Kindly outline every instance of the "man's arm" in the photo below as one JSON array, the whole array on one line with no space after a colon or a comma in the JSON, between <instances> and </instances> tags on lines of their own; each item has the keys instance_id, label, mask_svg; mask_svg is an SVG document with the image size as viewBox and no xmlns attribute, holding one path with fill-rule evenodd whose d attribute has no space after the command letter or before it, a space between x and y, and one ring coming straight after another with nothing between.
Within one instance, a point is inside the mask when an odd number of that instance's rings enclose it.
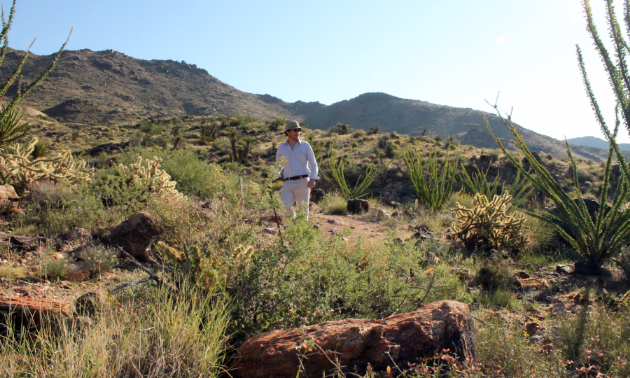
<instances>
[{"instance_id":1,"label":"man's arm","mask_svg":"<svg viewBox=\"0 0 630 378\"><path fill-rule=\"evenodd\" d=\"M281 150L282 144L278 146L276 153L275 171L278 172L279 177L283 177L283 173L284 165L286 162L286 158L281 154Z\"/></svg>"},{"instance_id":2,"label":"man's arm","mask_svg":"<svg viewBox=\"0 0 630 378\"><path fill-rule=\"evenodd\" d=\"M307 143L306 153L311 172L310 175L311 180L315 180L319 178L318 175L318 167L314 154L312 147L308 144Z\"/></svg>"}]
</instances>

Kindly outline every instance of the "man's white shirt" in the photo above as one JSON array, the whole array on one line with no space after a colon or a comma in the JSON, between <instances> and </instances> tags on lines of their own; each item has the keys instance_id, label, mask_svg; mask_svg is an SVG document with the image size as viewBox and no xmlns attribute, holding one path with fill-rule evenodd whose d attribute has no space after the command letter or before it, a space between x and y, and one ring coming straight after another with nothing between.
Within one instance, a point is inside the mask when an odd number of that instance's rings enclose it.
<instances>
[{"instance_id":1,"label":"man's white shirt","mask_svg":"<svg viewBox=\"0 0 630 378\"><path fill-rule=\"evenodd\" d=\"M283 177L286 178L303 175L309 175L311 179L317 179L318 169L313 150L309 143L299 139L293 149L287 141L280 145L277 150L276 157L277 162L284 158L286 161L283 168Z\"/></svg>"}]
</instances>

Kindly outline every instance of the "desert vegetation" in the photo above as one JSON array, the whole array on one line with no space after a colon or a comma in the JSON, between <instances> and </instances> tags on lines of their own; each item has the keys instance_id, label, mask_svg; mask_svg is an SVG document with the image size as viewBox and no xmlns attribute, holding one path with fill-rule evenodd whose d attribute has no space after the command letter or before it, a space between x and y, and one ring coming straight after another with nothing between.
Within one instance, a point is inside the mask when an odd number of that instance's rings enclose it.
<instances>
[{"instance_id":1,"label":"desert vegetation","mask_svg":"<svg viewBox=\"0 0 630 378\"><path fill-rule=\"evenodd\" d=\"M532 152L506 114L498 113L517 145L511 149L498 137L496 151L463 145L453 137L383 133L377 124L366 132L341 122L324 131L304 128L304 138L314 147L324 178L319 185L325 196L312 206L310 220L284 218L274 164L276 147L284 141L284 116L263 121L251 115L150 117L137 122L82 128L44 118L22 117L15 97L0 115L0 211L0 372L3 376L154 377L230 376L237 349L250 337L274 330L299 329L322 322L347 319L385 319L442 300L456 300L469 306L477 339L476 359L461 359L448 349L406 366L384 363L354 374L363 377L523 377L544 376L577 377L630 375L630 270L628 188L630 171L615 141L622 120L628 126L628 92L624 59L610 61L589 15L587 23L612 79L622 116L610 130L600 115L580 57L587 90L610 145L606 160L600 163L574 158L567 144L566 157ZM299 358L308 358L307 352L329 354L325 347L313 341L299 345ZM613 7L608 3L613 42L622 40ZM354 376L332 359L328 376ZM366 199L370 206L348 214L348 200ZM13 15L12 9L0 38L5 40ZM624 45L616 42L618 56L626 53ZM307 376L301 363L293 375Z\"/></svg>"}]
</instances>

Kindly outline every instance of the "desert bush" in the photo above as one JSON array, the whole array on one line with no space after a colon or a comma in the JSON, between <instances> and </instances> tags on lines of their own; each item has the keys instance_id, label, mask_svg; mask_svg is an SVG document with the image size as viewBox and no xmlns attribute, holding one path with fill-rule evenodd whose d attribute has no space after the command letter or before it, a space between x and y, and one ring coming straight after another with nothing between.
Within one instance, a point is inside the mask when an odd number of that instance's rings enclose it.
<instances>
[{"instance_id":1,"label":"desert bush","mask_svg":"<svg viewBox=\"0 0 630 378\"><path fill-rule=\"evenodd\" d=\"M630 358L630 347L627 341L630 336L630 314L627 310L614 312L609 309L595 305L586 305L575 316L556 322L555 326L554 339L555 348L562 353L562 357L566 360L570 371L583 376L595 376L598 372L602 376L625 377L630 375L630 366L627 362Z\"/></svg>"},{"instance_id":2,"label":"desert bush","mask_svg":"<svg viewBox=\"0 0 630 378\"><path fill-rule=\"evenodd\" d=\"M225 151L229 149L231 145L229 139L225 137L220 137L215 139L212 145L212 148L216 151Z\"/></svg>"},{"instance_id":3,"label":"desert bush","mask_svg":"<svg viewBox=\"0 0 630 378\"><path fill-rule=\"evenodd\" d=\"M52 256L47 256L40 261L40 269L39 274L43 277L50 280L56 280L63 279L66 271L67 265L67 261L64 259L58 259Z\"/></svg>"},{"instance_id":4,"label":"desert bush","mask_svg":"<svg viewBox=\"0 0 630 378\"><path fill-rule=\"evenodd\" d=\"M72 198L74 190L64 184L46 180L43 180L30 183L27 188L31 202L44 209L57 209L70 202Z\"/></svg>"},{"instance_id":5,"label":"desert bush","mask_svg":"<svg viewBox=\"0 0 630 378\"><path fill-rule=\"evenodd\" d=\"M511 289L513 285L513 280L510 267L498 258L494 258L487 260L484 259L475 277L473 282L476 286L480 286L484 291L493 292L500 289L505 290Z\"/></svg>"},{"instance_id":6,"label":"desert bush","mask_svg":"<svg viewBox=\"0 0 630 378\"><path fill-rule=\"evenodd\" d=\"M337 123L336 125L332 127L328 130L329 134L335 133L339 135L342 135L351 134L354 132L354 128L348 124L344 123Z\"/></svg>"},{"instance_id":7,"label":"desert bush","mask_svg":"<svg viewBox=\"0 0 630 378\"><path fill-rule=\"evenodd\" d=\"M403 156L408 173L412 182L418 199L432 212L439 210L444 206L450 197L452 192L452 186L455 180L456 172L459 161L459 155L453 164L447 158L438 171L438 158L436 150L430 155L426 164L420 151L408 148L406 152Z\"/></svg>"},{"instance_id":8,"label":"desert bush","mask_svg":"<svg viewBox=\"0 0 630 378\"><path fill-rule=\"evenodd\" d=\"M525 217L521 214L509 214L512 198L507 190L502 196L495 195L491 201L486 197L478 193L473 200L474 208L470 209L460 205L455 209L457 221L452 224L453 232L468 248L486 250L491 248L504 249L511 251L517 251L525 245L527 241L525 234Z\"/></svg>"},{"instance_id":9,"label":"desert bush","mask_svg":"<svg viewBox=\"0 0 630 378\"><path fill-rule=\"evenodd\" d=\"M369 135L374 135L379 133L379 125L375 125L375 126L369 128L368 132L366 133Z\"/></svg>"},{"instance_id":10,"label":"desert bush","mask_svg":"<svg viewBox=\"0 0 630 378\"><path fill-rule=\"evenodd\" d=\"M91 273L103 273L111 271L114 267L118 265L118 259L116 250L105 246L101 244L93 244L85 247L81 250L80 255L81 259L87 264L88 268Z\"/></svg>"},{"instance_id":11,"label":"desert bush","mask_svg":"<svg viewBox=\"0 0 630 378\"><path fill-rule=\"evenodd\" d=\"M540 344L530 344L523 326L518 322L507 322L487 312L480 322L476 323L478 346L478 355L476 371L481 372L480 377L565 377L573 376L567 371L568 364L563 360L561 353L554 348L548 353L542 353Z\"/></svg>"},{"instance_id":12,"label":"desert bush","mask_svg":"<svg viewBox=\"0 0 630 378\"><path fill-rule=\"evenodd\" d=\"M109 296L106 304L100 309L91 326L72 327L69 322L53 319L57 326L50 325L39 331L36 343L12 333L5 337L0 345L0 372L1 376L100 377L118 376L123 377L137 376L154 377L219 377L224 370L222 364L226 341L225 331L229 323L229 308L225 299L186 288L184 295L175 298L166 288L158 289L149 287L144 290L144 297Z\"/></svg>"},{"instance_id":13,"label":"desert bush","mask_svg":"<svg viewBox=\"0 0 630 378\"><path fill-rule=\"evenodd\" d=\"M191 195L199 196L205 199L213 199L219 192L223 191L227 181L229 180L218 165L204 161L202 157L197 155L192 151L184 150L182 151L163 151L153 154L161 160L161 168L168 173L173 181L177 182L177 189L183 193Z\"/></svg>"},{"instance_id":14,"label":"desert bush","mask_svg":"<svg viewBox=\"0 0 630 378\"><path fill-rule=\"evenodd\" d=\"M10 281L15 281L16 279L20 279L26 277L27 273L26 268L13 266L1 265L0 268L0 278Z\"/></svg>"},{"instance_id":15,"label":"desert bush","mask_svg":"<svg viewBox=\"0 0 630 378\"><path fill-rule=\"evenodd\" d=\"M366 132L363 130L360 129L356 131L352 134L353 139L354 138L358 138L362 137L366 135Z\"/></svg>"},{"instance_id":16,"label":"desert bush","mask_svg":"<svg viewBox=\"0 0 630 378\"><path fill-rule=\"evenodd\" d=\"M347 200L340 196L336 195L327 195L322 202L321 205L324 213L328 215L348 215L347 204Z\"/></svg>"},{"instance_id":17,"label":"desert bush","mask_svg":"<svg viewBox=\"0 0 630 378\"><path fill-rule=\"evenodd\" d=\"M428 246L417 250L410 244L398 241L394 233L389 234L384 244L376 244L360 239L355 242L344 241L341 237L323 238L320 231L313 228L307 221L299 219L295 221L289 221L284 234L285 246L270 245L253 254L252 267L247 275L243 275L233 284L235 303L233 317L238 338L274 329L300 326L328 320L347 318L383 318L394 314L413 310L426 303L445 298L455 299L469 302L470 298L459 281L451 273L450 267L439 259L434 259L431 268L420 268L418 263L425 260L431 251ZM239 291L239 287L254 290ZM257 298L253 302L247 298Z\"/></svg>"}]
</instances>

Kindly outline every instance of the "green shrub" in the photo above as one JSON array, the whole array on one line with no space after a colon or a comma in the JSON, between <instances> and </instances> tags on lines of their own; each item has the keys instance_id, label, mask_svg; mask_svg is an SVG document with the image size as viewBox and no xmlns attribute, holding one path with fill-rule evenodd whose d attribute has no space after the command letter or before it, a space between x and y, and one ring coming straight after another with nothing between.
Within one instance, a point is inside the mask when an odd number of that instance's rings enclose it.
<instances>
[{"instance_id":1,"label":"green shrub","mask_svg":"<svg viewBox=\"0 0 630 378\"><path fill-rule=\"evenodd\" d=\"M172 180L176 182L178 190L186 194L199 196L205 199L212 199L220 192L224 190L225 185L228 180L218 165L204 161L202 157L199 156L190 150L177 150L175 151L161 151L154 154L159 158L162 159L161 168L169 174ZM150 155L145 152L145 156Z\"/></svg>"},{"instance_id":2,"label":"green shrub","mask_svg":"<svg viewBox=\"0 0 630 378\"><path fill-rule=\"evenodd\" d=\"M41 260L40 273L41 276L49 280L59 280L64 278L67 266L67 261L64 259L57 259L51 256L47 256L47 257Z\"/></svg>"},{"instance_id":3,"label":"green shrub","mask_svg":"<svg viewBox=\"0 0 630 378\"><path fill-rule=\"evenodd\" d=\"M284 236L286 247L273 245L256 252L253 257L252 267L248 274L239 277L240 281L234 283L233 288L248 287L256 290L238 292L235 296L237 303L233 317L239 339L268 330L314 324L322 321L349 318L383 318L394 314L411 311L427 303L446 298L469 302L470 298L457 278L452 275L450 267L436 258L429 269L419 267L419 262L424 261L429 254L427 248L416 249L411 245L398 240L394 233L389 234L384 244L377 244L361 239L354 241L345 241L340 237L323 238L320 231L304 220L288 221ZM254 301L246 299L252 297L258 298ZM412 274L413 280L405 279Z\"/></svg>"},{"instance_id":4,"label":"green shrub","mask_svg":"<svg viewBox=\"0 0 630 378\"><path fill-rule=\"evenodd\" d=\"M336 125L332 127L328 130L329 134L335 133L339 135L342 135L351 134L354 132L354 128L348 124L344 123L337 123Z\"/></svg>"},{"instance_id":5,"label":"green shrub","mask_svg":"<svg viewBox=\"0 0 630 378\"><path fill-rule=\"evenodd\" d=\"M80 253L81 260L86 263L91 273L103 273L111 271L118 263L117 251L100 244L95 245L90 245L83 248Z\"/></svg>"},{"instance_id":6,"label":"green shrub","mask_svg":"<svg viewBox=\"0 0 630 378\"><path fill-rule=\"evenodd\" d=\"M342 197L335 195L327 195L324 199L321 205L325 214L330 215L348 215L347 204L347 200Z\"/></svg>"},{"instance_id":7,"label":"green shrub","mask_svg":"<svg viewBox=\"0 0 630 378\"><path fill-rule=\"evenodd\" d=\"M360 138L367 134L366 133L364 130L358 129L360 130L355 131L352 135L353 138Z\"/></svg>"}]
</instances>

